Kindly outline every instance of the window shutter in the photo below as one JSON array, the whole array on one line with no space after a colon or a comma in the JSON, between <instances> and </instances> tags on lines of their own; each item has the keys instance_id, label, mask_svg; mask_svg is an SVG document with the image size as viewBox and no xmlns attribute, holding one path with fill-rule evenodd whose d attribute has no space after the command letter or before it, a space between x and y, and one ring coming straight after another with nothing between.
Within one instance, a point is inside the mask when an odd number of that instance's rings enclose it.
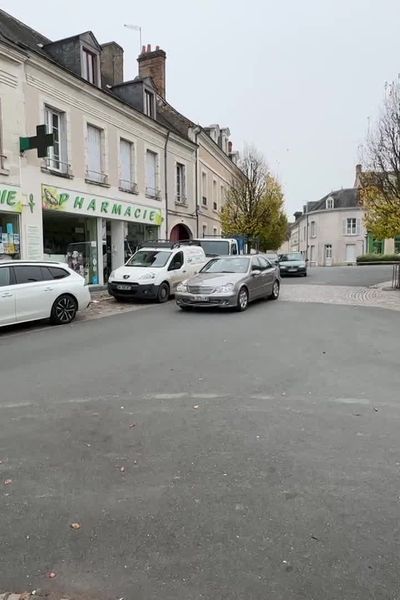
<instances>
[{"instance_id":1,"label":"window shutter","mask_svg":"<svg viewBox=\"0 0 400 600\"><path fill-rule=\"evenodd\" d=\"M120 144L120 157L121 179L121 184L128 186L132 183L133 178L132 175L132 147L131 143L121 139Z\"/></svg>"},{"instance_id":2,"label":"window shutter","mask_svg":"<svg viewBox=\"0 0 400 600\"><path fill-rule=\"evenodd\" d=\"M88 126L88 171L90 176L98 179L100 176L102 171L101 148L101 130L97 128L92 126Z\"/></svg>"},{"instance_id":3,"label":"window shutter","mask_svg":"<svg viewBox=\"0 0 400 600\"><path fill-rule=\"evenodd\" d=\"M346 235L347 233L347 219L343 219L343 235Z\"/></svg>"},{"instance_id":4,"label":"window shutter","mask_svg":"<svg viewBox=\"0 0 400 600\"><path fill-rule=\"evenodd\" d=\"M361 223L360 219L357 219L356 222L356 234L359 235L360 235L361 231Z\"/></svg>"},{"instance_id":5,"label":"window shutter","mask_svg":"<svg viewBox=\"0 0 400 600\"><path fill-rule=\"evenodd\" d=\"M152 192L156 193L156 154L150 151L147 151L146 156L146 176L147 186Z\"/></svg>"}]
</instances>

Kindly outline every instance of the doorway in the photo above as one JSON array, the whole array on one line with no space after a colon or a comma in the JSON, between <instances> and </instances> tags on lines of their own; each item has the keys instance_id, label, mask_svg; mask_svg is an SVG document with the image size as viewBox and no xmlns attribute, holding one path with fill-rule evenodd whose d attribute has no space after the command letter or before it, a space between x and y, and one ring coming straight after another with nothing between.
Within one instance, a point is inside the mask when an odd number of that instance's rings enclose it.
<instances>
[{"instance_id":1,"label":"doorway","mask_svg":"<svg viewBox=\"0 0 400 600\"><path fill-rule=\"evenodd\" d=\"M354 264L356 261L356 248L355 244L346 244L346 263L349 264Z\"/></svg>"},{"instance_id":2,"label":"doorway","mask_svg":"<svg viewBox=\"0 0 400 600\"><path fill-rule=\"evenodd\" d=\"M186 225L182 224L176 224L172 229L170 233L170 241L173 242L184 241L192 239L192 234L190 230Z\"/></svg>"},{"instance_id":3,"label":"doorway","mask_svg":"<svg viewBox=\"0 0 400 600\"><path fill-rule=\"evenodd\" d=\"M331 244L327 244L325 245L324 254L324 265L327 266L332 266L332 246Z\"/></svg>"}]
</instances>

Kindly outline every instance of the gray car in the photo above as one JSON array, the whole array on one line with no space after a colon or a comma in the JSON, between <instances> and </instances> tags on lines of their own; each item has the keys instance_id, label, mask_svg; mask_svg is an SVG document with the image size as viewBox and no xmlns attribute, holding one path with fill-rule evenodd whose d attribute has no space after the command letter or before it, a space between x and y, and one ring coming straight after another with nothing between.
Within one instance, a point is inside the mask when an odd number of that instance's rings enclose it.
<instances>
[{"instance_id":1,"label":"gray car","mask_svg":"<svg viewBox=\"0 0 400 600\"><path fill-rule=\"evenodd\" d=\"M249 256L225 256L212 258L201 270L197 275L185 281L177 287L176 296L176 303L183 310L195 307L208 307L235 308L239 311L245 311L250 302L260 298L270 298L275 300L279 297L280 283L279 268L271 264L263 255L253 255Z\"/></svg>"}]
</instances>

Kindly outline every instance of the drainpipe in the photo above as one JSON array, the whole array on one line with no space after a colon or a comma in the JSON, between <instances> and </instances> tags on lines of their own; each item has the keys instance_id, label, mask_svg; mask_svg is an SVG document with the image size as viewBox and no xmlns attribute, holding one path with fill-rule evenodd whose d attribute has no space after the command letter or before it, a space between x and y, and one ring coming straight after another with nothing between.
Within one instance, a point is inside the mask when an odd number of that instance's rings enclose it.
<instances>
[{"instance_id":1,"label":"drainpipe","mask_svg":"<svg viewBox=\"0 0 400 600\"><path fill-rule=\"evenodd\" d=\"M199 211L198 192L199 182L198 171L199 171L198 167L199 163L198 146L197 140L199 135L201 131L201 126L196 126L193 130L195 137L196 150L195 151L195 203L196 225L196 237L199 238Z\"/></svg>"},{"instance_id":2,"label":"drainpipe","mask_svg":"<svg viewBox=\"0 0 400 600\"><path fill-rule=\"evenodd\" d=\"M168 176L167 153L167 148L170 135L170 131L168 129L165 142L164 151L164 175L165 197L165 221L166 235L166 239L169 239L168 228Z\"/></svg>"}]
</instances>

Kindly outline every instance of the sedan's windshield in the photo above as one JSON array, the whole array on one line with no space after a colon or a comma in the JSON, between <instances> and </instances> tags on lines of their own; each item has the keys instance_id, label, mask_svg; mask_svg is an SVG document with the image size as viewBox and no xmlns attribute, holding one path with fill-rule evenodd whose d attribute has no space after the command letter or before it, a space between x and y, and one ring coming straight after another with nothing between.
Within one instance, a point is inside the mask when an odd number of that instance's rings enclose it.
<instances>
[{"instance_id":1,"label":"sedan's windshield","mask_svg":"<svg viewBox=\"0 0 400 600\"><path fill-rule=\"evenodd\" d=\"M128 261L125 266L134 267L145 267L160 268L165 266L172 253L167 251L151 250L140 250L133 255Z\"/></svg>"},{"instance_id":2,"label":"sedan's windshield","mask_svg":"<svg viewBox=\"0 0 400 600\"><path fill-rule=\"evenodd\" d=\"M247 273L249 266L249 259L240 257L241 258L217 258L212 260L204 266L201 270L201 272L220 273Z\"/></svg>"},{"instance_id":3,"label":"sedan's windshield","mask_svg":"<svg viewBox=\"0 0 400 600\"><path fill-rule=\"evenodd\" d=\"M299 253L290 253L288 254L284 254L279 257L280 262L293 261L304 261L304 257Z\"/></svg>"}]
</instances>

